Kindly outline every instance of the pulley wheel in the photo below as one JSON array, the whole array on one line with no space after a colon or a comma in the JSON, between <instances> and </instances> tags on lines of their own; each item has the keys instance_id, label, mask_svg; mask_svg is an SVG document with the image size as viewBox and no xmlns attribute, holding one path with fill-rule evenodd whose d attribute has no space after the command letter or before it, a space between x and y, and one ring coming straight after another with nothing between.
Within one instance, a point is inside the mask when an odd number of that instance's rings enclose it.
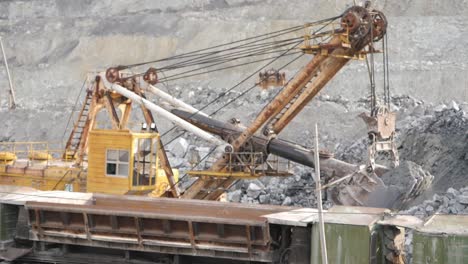
<instances>
[{"instance_id":1,"label":"pulley wheel","mask_svg":"<svg viewBox=\"0 0 468 264\"><path fill-rule=\"evenodd\" d=\"M120 80L120 76L119 69L115 67L113 67L106 70L106 78L109 82L114 83L119 81Z\"/></svg>"},{"instance_id":2,"label":"pulley wheel","mask_svg":"<svg viewBox=\"0 0 468 264\"><path fill-rule=\"evenodd\" d=\"M143 77L144 81L152 85L154 85L158 83L159 81L157 73L157 70L154 68L149 68L146 72Z\"/></svg>"}]
</instances>

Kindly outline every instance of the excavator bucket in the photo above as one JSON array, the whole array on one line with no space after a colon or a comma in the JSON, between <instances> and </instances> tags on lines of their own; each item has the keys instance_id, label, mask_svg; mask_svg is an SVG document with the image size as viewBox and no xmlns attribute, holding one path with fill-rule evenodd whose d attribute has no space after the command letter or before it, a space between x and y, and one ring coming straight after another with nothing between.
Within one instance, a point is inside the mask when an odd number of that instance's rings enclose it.
<instances>
[{"instance_id":1,"label":"excavator bucket","mask_svg":"<svg viewBox=\"0 0 468 264\"><path fill-rule=\"evenodd\" d=\"M390 152L393 159L393 164L396 168L399 164L399 157L394 137L396 128L396 112L390 112L388 108L384 106L380 106L373 110L371 114L363 113L359 115L367 125L369 138L367 170L371 173L376 167L375 158L379 152Z\"/></svg>"}]
</instances>

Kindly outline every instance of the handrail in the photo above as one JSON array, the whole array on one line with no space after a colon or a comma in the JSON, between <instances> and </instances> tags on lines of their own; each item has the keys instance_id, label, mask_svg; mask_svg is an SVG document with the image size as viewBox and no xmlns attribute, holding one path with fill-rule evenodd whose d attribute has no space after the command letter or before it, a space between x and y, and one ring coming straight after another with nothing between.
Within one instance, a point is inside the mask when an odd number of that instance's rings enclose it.
<instances>
[{"instance_id":1,"label":"handrail","mask_svg":"<svg viewBox=\"0 0 468 264\"><path fill-rule=\"evenodd\" d=\"M38 153L44 154L46 155L44 159L48 165L49 160L60 160L64 153L64 150L58 146L61 143L53 143L53 145L57 145L57 147L51 147L52 144L50 142L30 141L32 142L0 142L0 152L11 153L15 155L15 159L34 159L34 155ZM5 162L10 161L5 158L1 161Z\"/></svg>"}]
</instances>

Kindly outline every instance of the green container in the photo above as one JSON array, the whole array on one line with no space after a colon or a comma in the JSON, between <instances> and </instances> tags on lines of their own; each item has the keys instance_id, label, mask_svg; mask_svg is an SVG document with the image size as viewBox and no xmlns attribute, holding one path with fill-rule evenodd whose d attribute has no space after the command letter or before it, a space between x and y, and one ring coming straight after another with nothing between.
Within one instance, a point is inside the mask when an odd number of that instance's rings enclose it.
<instances>
[{"instance_id":1,"label":"green container","mask_svg":"<svg viewBox=\"0 0 468 264\"><path fill-rule=\"evenodd\" d=\"M381 219L385 209L380 209L357 207L347 207L335 206L327 212L324 216L328 261L329 263L352 264L364 264L368 263L377 264L383 263L382 244L382 227L376 223ZM319 225L316 221L312 227L311 242L311 263L322 263L320 241Z\"/></svg>"},{"instance_id":2,"label":"green container","mask_svg":"<svg viewBox=\"0 0 468 264\"><path fill-rule=\"evenodd\" d=\"M18 218L18 206L14 205L4 204L0 204L0 241L6 241L13 240L15 236L16 226Z\"/></svg>"},{"instance_id":3,"label":"green container","mask_svg":"<svg viewBox=\"0 0 468 264\"><path fill-rule=\"evenodd\" d=\"M464 264L468 263L468 216L456 215L437 215L425 223L425 226L414 231L413 242L413 264Z\"/></svg>"}]
</instances>

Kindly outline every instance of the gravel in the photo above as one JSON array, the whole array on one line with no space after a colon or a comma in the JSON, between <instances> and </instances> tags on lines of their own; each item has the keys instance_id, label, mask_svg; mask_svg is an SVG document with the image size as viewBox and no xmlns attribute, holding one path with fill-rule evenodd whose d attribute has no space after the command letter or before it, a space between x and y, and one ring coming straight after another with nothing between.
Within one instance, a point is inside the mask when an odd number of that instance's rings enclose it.
<instances>
[{"instance_id":1,"label":"gravel","mask_svg":"<svg viewBox=\"0 0 468 264\"><path fill-rule=\"evenodd\" d=\"M416 206L411 207L407 210L401 211L401 213L413 215L423 219L427 218L437 213L442 214L468 214L468 187L458 189L450 188L443 194L435 194L431 199L427 200Z\"/></svg>"},{"instance_id":2,"label":"gravel","mask_svg":"<svg viewBox=\"0 0 468 264\"><path fill-rule=\"evenodd\" d=\"M392 104L394 109L398 109L397 116L397 145L402 165L406 161L415 163L433 176L432 184L422 193L407 202L407 207L415 206L430 198L435 194L441 194L451 187L468 185L468 164L467 160L468 152L468 112L464 111L466 103L451 103L447 106L434 106L407 96L393 97ZM343 144L335 151L338 158L351 163L363 163L366 156L366 137L351 144ZM377 163L389 165L387 155L381 155L378 159Z\"/></svg>"}]
</instances>

